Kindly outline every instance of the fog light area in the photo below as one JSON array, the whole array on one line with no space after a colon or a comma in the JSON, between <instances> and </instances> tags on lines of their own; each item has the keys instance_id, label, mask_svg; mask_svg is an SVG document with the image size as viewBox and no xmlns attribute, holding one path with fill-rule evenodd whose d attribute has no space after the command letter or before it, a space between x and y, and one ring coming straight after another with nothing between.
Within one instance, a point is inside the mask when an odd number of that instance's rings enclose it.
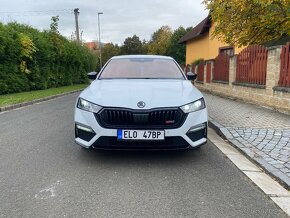
<instances>
[{"instance_id":1,"label":"fog light area","mask_svg":"<svg viewBox=\"0 0 290 218\"><path fill-rule=\"evenodd\" d=\"M76 123L76 128L84 131L94 133L94 132L91 128L87 127L77 124Z\"/></svg>"},{"instance_id":2,"label":"fog light area","mask_svg":"<svg viewBox=\"0 0 290 218\"><path fill-rule=\"evenodd\" d=\"M203 138L207 138L207 127L206 123L204 123L199 125L198 125L190 128L188 132L186 134L193 142L194 140L194 142L199 140Z\"/></svg>"},{"instance_id":3,"label":"fog light area","mask_svg":"<svg viewBox=\"0 0 290 218\"><path fill-rule=\"evenodd\" d=\"M75 137L78 138L79 138L88 142L89 141L97 134L89 127L78 124L76 124L75 127Z\"/></svg>"},{"instance_id":4,"label":"fog light area","mask_svg":"<svg viewBox=\"0 0 290 218\"><path fill-rule=\"evenodd\" d=\"M206 124L205 123L195 126L191 127L188 131L188 133L195 132L197 132L198 131L206 128Z\"/></svg>"}]
</instances>

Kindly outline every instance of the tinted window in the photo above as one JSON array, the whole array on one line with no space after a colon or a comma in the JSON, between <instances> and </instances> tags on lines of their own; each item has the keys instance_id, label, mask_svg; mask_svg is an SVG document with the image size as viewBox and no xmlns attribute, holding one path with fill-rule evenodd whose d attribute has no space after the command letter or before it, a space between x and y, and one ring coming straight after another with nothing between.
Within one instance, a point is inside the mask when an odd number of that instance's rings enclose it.
<instances>
[{"instance_id":1,"label":"tinted window","mask_svg":"<svg viewBox=\"0 0 290 218\"><path fill-rule=\"evenodd\" d=\"M100 75L100 79L124 78L135 79L149 78L152 79L184 79L182 72L180 70L174 61L169 59L147 58L122 58L120 59L115 59L111 60Z\"/></svg>"}]
</instances>

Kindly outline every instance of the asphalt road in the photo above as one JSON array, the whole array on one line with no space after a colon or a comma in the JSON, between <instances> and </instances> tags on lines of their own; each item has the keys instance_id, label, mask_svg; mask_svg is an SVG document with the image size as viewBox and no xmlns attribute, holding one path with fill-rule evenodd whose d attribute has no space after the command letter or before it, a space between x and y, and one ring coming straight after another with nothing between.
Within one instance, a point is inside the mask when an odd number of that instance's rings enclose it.
<instances>
[{"instance_id":1,"label":"asphalt road","mask_svg":"<svg viewBox=\"0 0 290 218\"><path fill-rule=\"evenodd\" d=\"M188 152L91 152L82 149L74 143L73 114L74 104L77 94L71 95L21 109L0 114L0 217L276 217L288 217L225 157L212 143L208 143L199 150Z\"/></svg>"}]
</instances>

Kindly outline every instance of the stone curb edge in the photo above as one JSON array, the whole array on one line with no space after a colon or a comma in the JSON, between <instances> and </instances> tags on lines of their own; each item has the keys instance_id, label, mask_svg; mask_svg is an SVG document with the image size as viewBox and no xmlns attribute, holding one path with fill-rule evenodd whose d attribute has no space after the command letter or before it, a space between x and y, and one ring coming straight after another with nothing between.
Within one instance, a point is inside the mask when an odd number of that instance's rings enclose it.
<instances>
[{"instance_id":1,"label":"stone curb edge","mask_svg":"<svg viewBox=\"0 0 290 218\"><path fill-rule=\"evenodd\" d=\"M83 90L84 89L79 89L81 90L76 90L59 94L43 98L37 99L34 100L21 103L10 105L2 107L0 107L0 113L3 112L8 111L19 108L31 105L42 102L50 100L67 95L79 92Z\"/></svg>"},{"instance_id":2,"label":"stone curb edge","mask_svg":"<svg viewBox=\"0 0 290 218\"><path fill-rule=\"evenodd\" d=\"M214 120L210 118L209 123L209 127L210 127L219 135L223 138L227 140L230 144L243 153L250 161L259 166L270 176L275 178L282 186L288 190L290 190L290 179L281 172L280 171L276 169L268 163L253 152L250 148L245 148L247 147L241 148L244 146L240 146L238 145L242 144L234 139L229 139L223 131L224 127Z\"/></svg>"}]
</instances>

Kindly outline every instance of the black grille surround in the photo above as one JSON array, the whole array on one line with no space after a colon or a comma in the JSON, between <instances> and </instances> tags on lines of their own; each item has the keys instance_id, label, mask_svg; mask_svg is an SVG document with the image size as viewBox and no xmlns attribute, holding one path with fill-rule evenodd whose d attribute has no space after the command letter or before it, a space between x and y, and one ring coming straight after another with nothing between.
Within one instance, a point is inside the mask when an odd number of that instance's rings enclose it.
<instances>
[{"instance_id":1,"label":"black grille surround","mask_svg":"<svg viewBox=\"0 0 290 218\"><path fill-rule=\"evenodd\" d=\"M177 108L156 108L148 110L133 109L123 108L103 108L99 113L95 113L96 120L98 121L99 125L104 128L113 129L173 129L178 128L182 126L187 116L181 109Z\"/></svg>"}]
</instances>

